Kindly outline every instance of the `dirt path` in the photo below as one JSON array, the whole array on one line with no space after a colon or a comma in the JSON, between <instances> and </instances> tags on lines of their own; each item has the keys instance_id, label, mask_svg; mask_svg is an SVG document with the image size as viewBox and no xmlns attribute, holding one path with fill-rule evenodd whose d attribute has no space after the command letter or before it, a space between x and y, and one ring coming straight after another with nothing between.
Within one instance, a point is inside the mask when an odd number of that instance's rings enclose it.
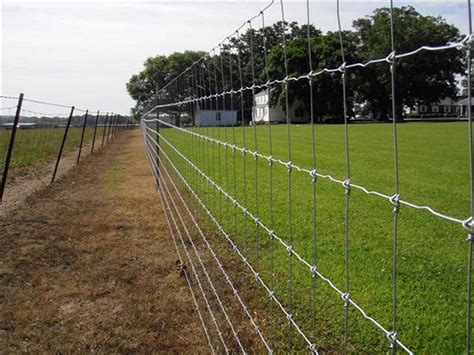
<instances>
[{"instance_id":1,"label":"dirt path","mask_svg":"<svg viewBox=\"0 0 474 355\"><path fill-rule=\"evenodd\" d=\"M21 206L28 197L36 191L50 184L56 160L56 156L52 156L50 162L41 167L36 167L26 171L18 176L11 176L7 179L7 183L2 201L0 205L0 218L9 211ZM77 162L78 149L64 152L57 171L56 179L58 179L74 167ZM91 150L91 145L85 144L81 152L81 160L89 155ZM99 144L96 148L95 153L102 148Z\"/></svg>"},{"instance_id":2,"label":"dirt path","mask_svg":"<svg viewBox=\"0 0 474 355\"><path fill-rule=\"evenodd\" d=\"M1 352L69 352L96 351L109 352L154 351L181 352L189 350L202 353L208 350L187 286L174 267L176 260L166 221L145 157L140 134L137 130L118 138L96 155L87 157L53 185L36 192L26 200L26 206L8 212L0 221L0 344Z\"/></svg>"}]
</instances>

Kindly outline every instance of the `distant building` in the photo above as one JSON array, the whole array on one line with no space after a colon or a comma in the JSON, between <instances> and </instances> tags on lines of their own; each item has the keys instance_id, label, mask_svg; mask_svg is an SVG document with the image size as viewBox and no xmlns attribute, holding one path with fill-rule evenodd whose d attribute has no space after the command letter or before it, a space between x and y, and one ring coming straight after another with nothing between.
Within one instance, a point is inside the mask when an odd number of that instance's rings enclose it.
<instances>
[{"instance_id":1,"label":"distant building","mask_svg":"<svg viewBox=\"0 0 474 355\"><path fill-rule=\"evenodd\" d=\"M468 103L468 98L465 98L458 101L457 106L459 114L462 117L467 117L468 113L468 108L467 101ZM474 113L474 98L471 98L471 112Z\"/></svg>"},{"instance_id":2,"label":"distant building","mask_svg":"<svg viewBox=\"0 0 474 355\"><path fill-rule=\"evenodd\" d=\"M252 114L252 117L256 123L281 123L286 122L286 113L278 106L271 106L269 100L269 95L268 88L254 95ZM305 123L310 121L310 115L304 107L302 103L295 100L294 104L290 107L289 116L291 122L298 123Z\"/></svg>"},{"instance_id":3,"label":"distant building","mask_svg":"<svg viewBox=\"0 0 474 355\"><path fill-rule=\"evenodd\" d=\"M215 99L211 99L198 103L197 107L195 110L195 126L232 126L237 125L237 121L238 111L236 105L231 106L230 100L224 100L221 96L217 101L217 103Z\"/></svg>"},{"instance_id":4,"label":"distant building","mask_svg":"<svg viewBox=\"0 0 474 355\"><path fill-rule=\"evenodd\" d=\"M458 117L460 114L460 107L457 101L451 98L444 98L438 102L432 103L420 103L416 104L414 108L409 111L408 116L416 118L425 118L448 117Z\"/></svg>"}]
</instances>

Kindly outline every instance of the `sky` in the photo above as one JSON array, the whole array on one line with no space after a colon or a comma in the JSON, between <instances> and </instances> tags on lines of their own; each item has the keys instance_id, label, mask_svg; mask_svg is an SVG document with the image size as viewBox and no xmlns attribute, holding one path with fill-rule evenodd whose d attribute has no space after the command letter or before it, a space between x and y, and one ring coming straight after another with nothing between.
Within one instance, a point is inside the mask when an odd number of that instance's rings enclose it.
<instances>
[{"instance_id":1,"label":"sky","mask_svg":"<svg viewBox=\"0 0 474 355\"><path fill-rule=\"evenodd\" d=\"M110 1L94 2L31 2L3 1L1 11L2 30L1 43L1 95L16 96L22 91L27 98L76 106L82 108L127 114L135 102L128 96L125 85L131 76L143 69L143 64L147 57L187 50L209 50L248 19L257 14L269 1L189 1L119 2ZM395 1L394 6L411 5L424 15L442 16L450 23L456 25L465 35L468 31L467 1ZM336 5L335 1L310 1L310 17L313 24L324 31L337 29ZM350 28L353 20L371 14L375 8L389 5L389 1L341 1L341 20L343 28ZM306 22L306 2L285 0L284 5L286 21ZM266 23L270 24L280 19L280 9L278 0L266 13ZM65 109L37 105L36 110L53 109L57 112ZM257 28L261 23L255 22L252 27ZM10 105L3 99L2 106Z\"/></svg>"}]
</instances>

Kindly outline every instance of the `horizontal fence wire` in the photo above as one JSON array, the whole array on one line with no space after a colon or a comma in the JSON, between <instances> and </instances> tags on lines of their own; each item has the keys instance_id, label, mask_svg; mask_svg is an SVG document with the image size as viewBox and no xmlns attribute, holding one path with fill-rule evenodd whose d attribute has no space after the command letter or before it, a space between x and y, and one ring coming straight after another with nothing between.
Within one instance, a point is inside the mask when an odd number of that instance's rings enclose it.
<instances>
[{"instance_id":1,"label":"horizontal fence wire","mask_svg":"<svg viewBox=\"0 0 474 355\"><path fill-rule=\"evenodd\" d=\"M213 137L207 136L172 124L163 120L154 118L146 119L145 117L142 121L149 123L158 121L161 125L172 128L193 136L202 140L217 144L222 146L226 149L239 152L244 155L248 155L252 156L256 159L266 160L270 164L278 164L292 170L306 174L310 177L308 180L320 178L329 180L340 185L345 189L350 188L354 188L363 192L368 195L376 196L384 199L388 201L392 204L398 203L415 209L428 211L435 216L448 221L457 223L469 229L470 218L462 219L447 215L440 212L429 206L423 205L419 205L415 203L401 199L396 195L390 196L377 191L371 190L347 180L338 179L330 175L319 172L315 169L305 167L301 167L295 164L290 161L286 161L245 148L226 141L219 140Z\"/></svg>"}]
</instances>

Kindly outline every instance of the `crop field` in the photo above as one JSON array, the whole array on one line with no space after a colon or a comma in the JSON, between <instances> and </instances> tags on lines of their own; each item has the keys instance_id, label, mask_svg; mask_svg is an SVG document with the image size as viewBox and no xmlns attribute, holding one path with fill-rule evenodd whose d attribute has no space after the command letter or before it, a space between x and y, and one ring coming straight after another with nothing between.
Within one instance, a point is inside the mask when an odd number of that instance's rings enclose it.
<instances>
[{"instance_id":1,"label":"crop field","mask_svg":"<svg viewBox=\"0 0 474 355\"><path fill-rule=\"evenodd\" d=\"M215 182L245 206L287 243L291 236L293 249L314 265L341 290L345 290L346 276L345 218L346 198L344 186L328 179L318 178L315 183L316 223L313 227L313 183L310 175L293 169L291 173L291 204L289 198L287 167L279 164L270 165L267 160L200 139L176 129L161 127L162 163L172 170L165 156L170 159L236 242L265 281L274 284L275 293L292 312L294 318L308 334L315 334L318 347L326 351L343 351L344 303L340 296L319 278L315 278L280 245L232 204L177 154L172 145ZM465 322L467 291L467 233L460 224L443 220L426 211L401 205L398 226L397 303L397 338L416 352L430 353L441 349L446 353L462 353L465 345ZM467 123L407 123L398 125L398 139L401 199L420 205L426 205L442 213L463 220L470 215L470 186ZM349 195L349 265L350 297L387 329L391 329L393 304L392 273L393 262L394 220L393 205L387 200L352 188ZM392 196L395 192L393 133L391 124L354 124L349 126L349 144L351 183ZM192 128L196 132L287 161L289 148L286 125L249 127ZM342 180L346 180L346 157L343 125L315 125L315 152L318 172ZM349 352L386 352L388 347L386 337L353 307L348 307ZM313 170L311 125L291 125L291 164ZM274 333L284 334L288 331L285 324L271 324L271 319L264 327L271 327ZM304 350L304 345L293 329L292 339L296 350ZM259 303L263 309L271 306L268 295L262 292ZM288 279L290 262L292 277ZM216 231L214 238L222 238ZM283 343L276 349L285 349Z\"/></svg>"},{"instance_id":2,"label":"crop field","mask_svg":"<svg viewBox=\"0 0 474 355\"><path fill-rule=\"evenodd\" d=\"M17 130L14 148L10 167L9 176L13 177L34 169L42 167L55 159L58 153L64 133L64 127L56 128L22 129ZM82 127L70 127L64 150L65 152L74 150L79 148L82 130ZM8 145L11 131L4 130L0 132L0 169L3 169L4 159ZM94 127L87 126L84 135L84 140L83 145L88 147L89 151L93 136ZM100 144L104 127L98 127L95 145Z\"/></svg>"}]
</instances>

